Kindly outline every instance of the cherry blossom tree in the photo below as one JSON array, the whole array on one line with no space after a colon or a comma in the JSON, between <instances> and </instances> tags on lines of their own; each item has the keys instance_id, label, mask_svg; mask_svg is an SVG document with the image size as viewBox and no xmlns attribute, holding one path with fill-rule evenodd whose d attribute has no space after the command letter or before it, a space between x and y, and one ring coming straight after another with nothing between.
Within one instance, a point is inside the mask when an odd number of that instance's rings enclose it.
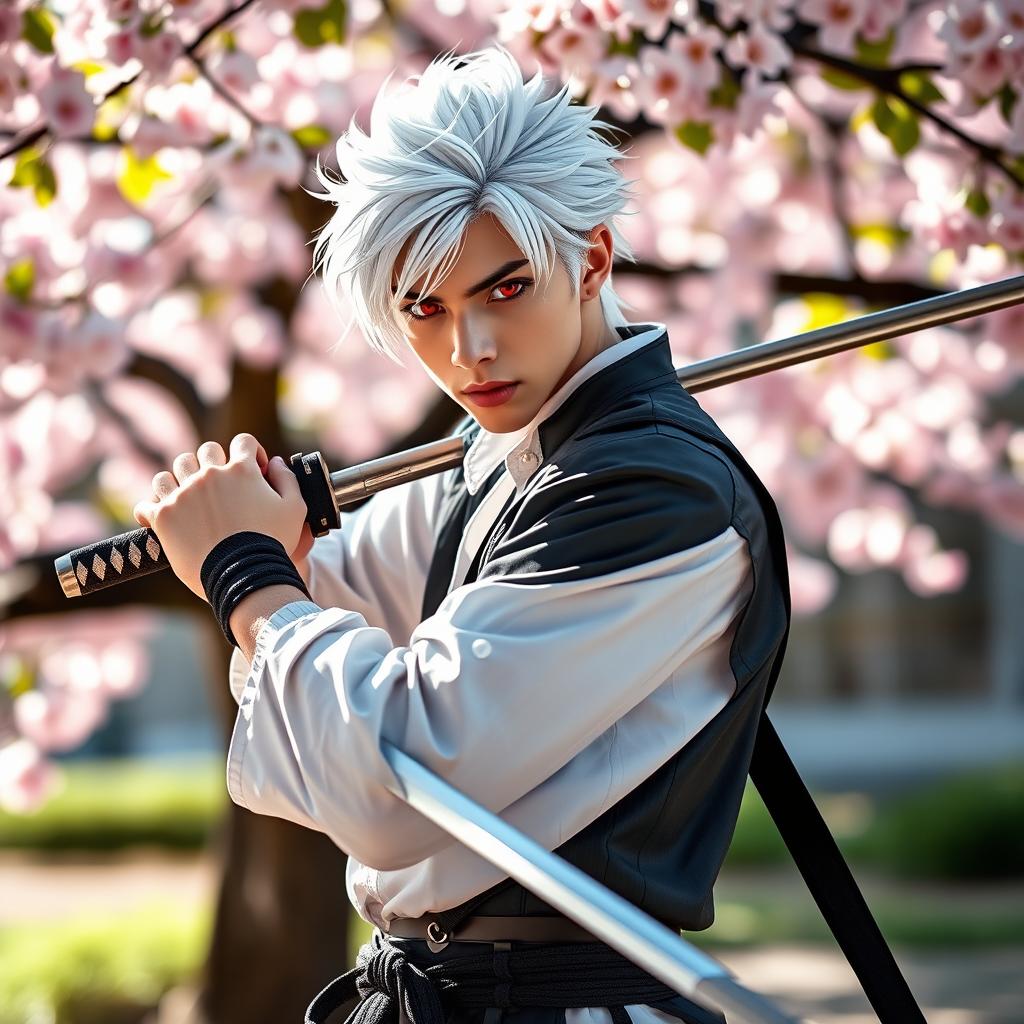
<instances>
[{"instance_id":1,"label":"cherry blossom tree","mask_svg":"<svg viewBox=\"0 0 1024 1024\"><path fill-rule=\"evenodd\" d=\"M410 0L400 9L389 0L15 0L0 7L0 460L0 582L9 620L0 633L0 806L27 812L61 784L49 754L77 746L104 718L109 702L136 691L148 673L145 650L160 607L202 612L166 579L95 595L88 611L72 608L55 587L53 556L133 525L130 509L178 452L248 429L273 451L320 448L339 466L445 434L457 413L417 368L374 355L356 334L339 344L339 328L311 272L309 239L329 213L312 193L311 168L355 117L362 122L387 73L415 74L438 52L502 42L532 75L538 65L629 137L623 167L641 199L622 225L640 262L616 269L616 286L636 319L666 322L678 365L908 301L1021 273L1024 252L1024 0ZM920 503L970 510L1013 538L1024 539L1024 429L1012 418L1012 397L1024 366L1024 307L1017 307L703 392L701 402L735 441L776 497L787 529L795 613L812 614L831 601L840 574L887 566L922 596L960 588L970 567L915 513ZM295 859L337 879L338 853L307 832L232 810L225 877L203 1003L209 1021L291 1013L344 956L340 908L326 908L320 887L295 881ZM243 891L256 877L262 892L286 888L294 902L255 910ZM284 925L294 940L287 970L258 944Z\"/></svg>"}]
</instances>

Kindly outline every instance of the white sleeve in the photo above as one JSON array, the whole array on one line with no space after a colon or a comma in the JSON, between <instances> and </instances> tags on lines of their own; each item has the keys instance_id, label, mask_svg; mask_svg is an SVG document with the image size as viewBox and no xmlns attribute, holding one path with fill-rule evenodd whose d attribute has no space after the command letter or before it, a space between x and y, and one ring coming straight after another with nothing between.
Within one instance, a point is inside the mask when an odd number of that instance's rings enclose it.
<instances>
[{"instance_id":1,"label":"white sleeve","mask_svg":"<svg viewBox=\"0 0 1024 1024\"><path fill-rule=\"evenodd\" d=\"M440 509L448 473L439 473L380 491L353 512L341 511L341 527L315 539L309 554L310 578L309 590L312 598L321 608L340 607L359 613L368 624L380 627L397 639L407 639L420 618L425 584L440 525ZM238 647L233 649L229 665L229 686L236 703L240 700L251 669Z\"/></svg>"},{"instance_id":2,"label":"white sleeve","mask_svg":"<svg viewBox=\"0 0 1024 1024\"><path fill-rule=\"evenodd\" d=\"M728 630L749 597L751 564L746 542L726 516L701 508L691 492L673 483L615 477L548 488L546 514L503 537L481 579L454 590L402 645L356 610L298 601L275 612L258 637L251 678L233 730L227 763L230 798L253 811L278 816L323 832L361 863L384 871L407 867L450 843L451 838L390 792L394 777L380 750L385 739L489 809L498 813L556 772L662 684L679 666ZM704 539L693 543L698 523ZM652 550L669 552L649 560Z\"/></svg>"}]
</instances>

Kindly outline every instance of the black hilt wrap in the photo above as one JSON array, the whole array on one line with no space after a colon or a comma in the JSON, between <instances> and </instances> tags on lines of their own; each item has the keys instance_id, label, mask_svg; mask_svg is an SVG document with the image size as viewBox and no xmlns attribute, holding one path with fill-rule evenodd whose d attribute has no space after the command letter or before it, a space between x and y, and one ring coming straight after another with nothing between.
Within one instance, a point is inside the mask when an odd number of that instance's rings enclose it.
<instances>
[{"instance_id":1,"label":"black hilt wrap","mask_svg":"<svg viewBox=\"0 0 1024 1024\"><path fill-rule=\"evenodd\" d=\"M149 528L141 527L74 550L56 559L54 564L64 592L69 597L84 596L99 590L170 567L156 533ZM296 475L307 510L306 520L314 536L320 536L340 525L340 514L335 499L329 471L320 451L307 454L297 453L289 460L290 467Z\"/></svg>"}]
</instances>

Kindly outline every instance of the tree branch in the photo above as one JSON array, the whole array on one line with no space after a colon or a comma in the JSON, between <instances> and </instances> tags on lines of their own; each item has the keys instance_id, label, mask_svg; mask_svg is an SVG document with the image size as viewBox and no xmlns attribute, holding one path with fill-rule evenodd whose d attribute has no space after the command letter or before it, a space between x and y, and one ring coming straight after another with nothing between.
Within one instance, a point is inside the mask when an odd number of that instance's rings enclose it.
<instances>
[{"instance_id":1,"label":"tree branch","mask_svg":"<svg viewBox=\"0 0 1024 1024\"><path fill-rule=\"evenodd\" d=\"M191 59L199 46L215 31L250 7L257 0L243 0L238 5L224 12L206 26L192 42L183 48L182 55ZM1 160L31 145L50 132L50 125L44 124L31 130L29 134L7 148L0 153ZM130 78L119 83L108 91L100 101L100 105L134 84L145 72L144 67Z\"/></svg>"}]
</instances>

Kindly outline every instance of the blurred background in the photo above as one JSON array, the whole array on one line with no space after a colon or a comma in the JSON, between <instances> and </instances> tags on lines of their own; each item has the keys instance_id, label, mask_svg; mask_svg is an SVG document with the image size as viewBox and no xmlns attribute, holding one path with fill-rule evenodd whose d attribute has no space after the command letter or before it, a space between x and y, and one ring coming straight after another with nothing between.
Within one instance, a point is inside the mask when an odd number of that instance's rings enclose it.
<instances>
[{"instance_id":1,"label":"blurred background","mask_svg":"<svg viewBox=\"0 0 1024 1024\"><path fill-rule=\"evenodd\" d=\"M343 855L319 834L244 812L226 800L223 756L234 707L225 685L229 650L207 608L168 572L72 602L58 588L52 559L72 548L135 526L130 510L177 453L248 430L273 454L322 449L332 470L446 435L460 413L417 368L373 355L356 331L346 342L311 269L311 239L331 211L313 197L315 161L334 169L334 142L354 118L362 127L386 74L415 75L438 53L504 43L531 76L539 67L621 131L638 202L621 225L639 259L613 274L630 320L666 323L677 364L1021 273L1024 254L1024 4L1019 0L716 0L77 0L9 0L0 7L0 984L0 1024L225 1024L299 1020L311 995L350 965L367 932L345 900ZM1024 1019L1024 305L705 391L699 398L776 496L789 542L795 620L771 716L830 825L931 1024L1010 1024ZM855 1024L875 1020L752 787L716 891L715 926L689 938L720 956L745 982L816 1021Z\"/></svg>"}]
</instances>

